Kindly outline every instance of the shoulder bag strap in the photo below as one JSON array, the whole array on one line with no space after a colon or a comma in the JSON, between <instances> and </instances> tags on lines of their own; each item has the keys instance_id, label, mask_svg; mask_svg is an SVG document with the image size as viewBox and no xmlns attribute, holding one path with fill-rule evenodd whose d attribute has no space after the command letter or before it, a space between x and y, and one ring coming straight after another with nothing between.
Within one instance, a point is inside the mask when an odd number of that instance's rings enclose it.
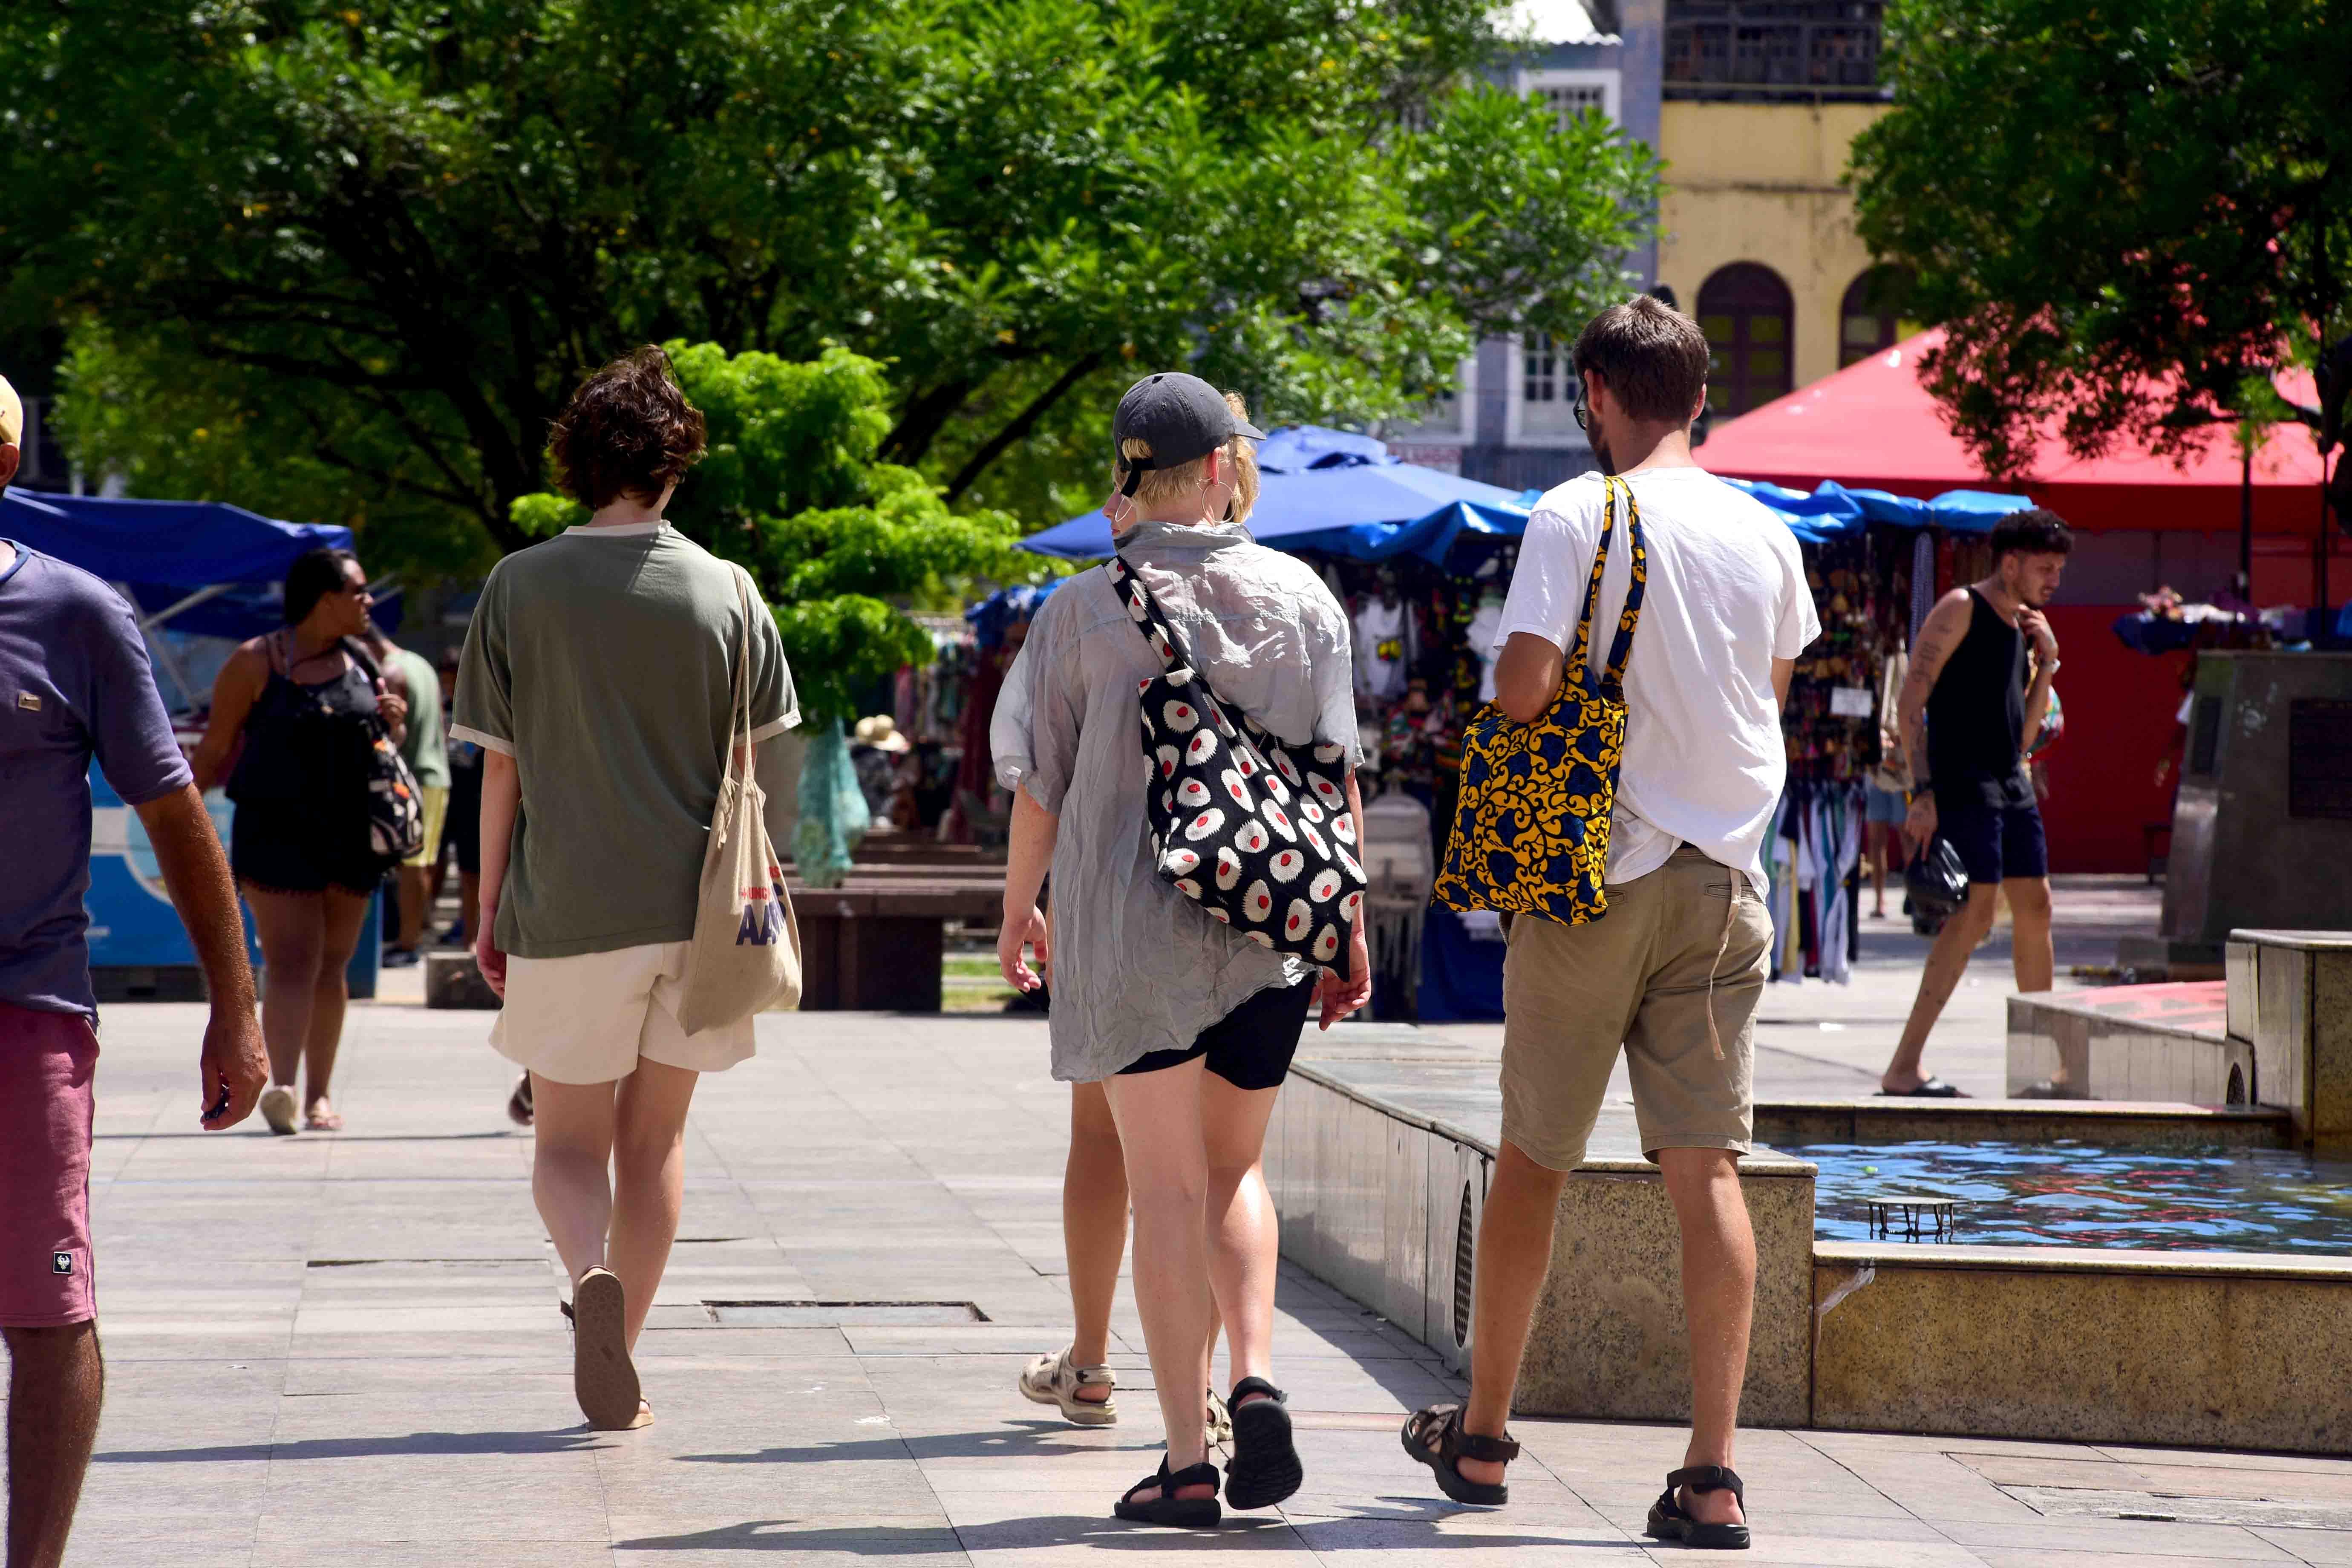
<instances>
[{"instance_id":1,"label":"shoulder bag strap","mask_svg":"<svg viewBox=\"0 0 2352 1568\"><path fill-rule=\"evenodd\" d=\"M1607 483L1622 489L1627 517L1632 566L1624 607L1611 648L1601 689L1606 696L1622 697L1623 677L1630 656L1630 647L1645 597L1646 555L1637 503L1628 480L1612 478Z\"/></svg>"},{"instance_id":2,"label":"shoulder bag strap","mask_svg":"<svg viewBox=\"0 0 2352 1568\"><path fill-rule=\"evenodd\" d=\"M344 637L338 639L338 647L375 689L381 692L384 682L383 670L356 638Z\"/></svg>"},{"instance_id":3,"label":"shoulder bag strap","mask_svg":"<svg viewBox=\"0 0 2352 1568\"><path fill-rule=\"evenodd\" d=\"M739 594L739 605L742 617L737 655L730 680L730 730L722 764L722 777L734 776L740 736L741 759L740 769L744 787L752 786L755 777L753 749L750 743L751 698L750 663L751 642L750 627L759 604L750 575L740 564L730 563Z\"/></svg>"},{"instance_id":4,"label":"shoulder bag strap","mask_svg":"<svg viewBox=\"0 0 2352 1568\"><path fill-rule=\"evenodd\" d=\"M1199 675L1199 666L1192 664L1182 641L1168 621L1141 576L1120 556L1115 556L1105 567L1116 593L1147 642L1161 658L1164 668L1190 668Z\"/></svg>"},{"instance_id":5,"label":"shoulder bag strap","mask_svg":"<svg viewBox=\"0 0 2352 1568\"><path fill-rule=\"evenodd\" d=\"M1610 541L1615 526L1616 480L1604 478L1604 518L1570 657L1563 668L1562 688L1573 685L1589 692L1595 689L1590 657L1592 626L1608 556Z\"/></svg>"}]
</instances>

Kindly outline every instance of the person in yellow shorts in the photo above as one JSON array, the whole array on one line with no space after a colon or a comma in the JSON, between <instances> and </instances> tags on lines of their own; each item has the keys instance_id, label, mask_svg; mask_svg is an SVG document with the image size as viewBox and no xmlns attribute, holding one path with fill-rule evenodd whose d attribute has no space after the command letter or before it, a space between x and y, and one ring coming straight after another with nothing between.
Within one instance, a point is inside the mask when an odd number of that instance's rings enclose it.
<instances>
[{"instance_id":1,"label":"person in yellow shorts","mask_svg":"<svg viewBox=\"0 0 2352 1568\"><path fill-rule=\"evenodd\" d=\"M451 784L439 675L430 661L396 645L378 628L371 627L368 643L388 682L402 690L409 702L409 724L400 748L419 784L424 837L419 851L398 867L399 929L382 959L387 968L416 964L429 911L431 869L439 858Z\"/></svg>"}]
</instances>

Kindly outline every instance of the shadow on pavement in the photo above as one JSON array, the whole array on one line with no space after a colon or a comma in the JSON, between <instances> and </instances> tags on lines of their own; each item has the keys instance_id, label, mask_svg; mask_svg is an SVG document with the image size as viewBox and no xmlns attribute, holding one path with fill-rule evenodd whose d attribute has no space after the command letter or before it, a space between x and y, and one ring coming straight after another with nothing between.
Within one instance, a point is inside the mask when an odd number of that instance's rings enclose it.
<instances>
[{"instance_id":1,"label":"shadow on pavement","mask_svg":"<svg viewBox=\"0 0 2352 1568\"><path fill-rule=\"evenodd\" d=\"M298 1440L195 1448L105 1451L94 1454L93 1462L140 1464L187 1462L261 1461L414 1456L482 1455L526 1455L572 1451L593 1445L607 1435L582 1426L537 1432L415 1433L411 1435Z\"/></svg>"},{"instance_id":2,"label":"shadow on pavement","mask_svg":"<svg viewBox=\"0 0 2352 1568\"><path fill-rule=\"evenodd\" d=\"M788 1528L802 1521L765 1520L678 1534L614 1541L614 1551L740 1551L814 1553L826 1552L881 1557L1030 1550L1057 1546L1149 1552L1195 1550L1203 1535L1246 1538L1306 1530L1315 1534L1317 1551L1484 1550L1515 1547L1628 1547L1625 1538L1574 1539L1563 1536L1490 1533L1444 1534L1435 1530L1435 1517L1381 1513L1320 1517L1297 1523L1275 1516L1230 1516L1213 1531L1150 1528L1101 1517L1051 1515L957 1527L895 1526ZM1346 1526L1360 1522L1382 1525L1377 1538L1357 1546L1345 1539ZM1424 1517L1430 1528L1421 1532L1399 1531L1396 1525Z\"/></svg>"}]
</instances>

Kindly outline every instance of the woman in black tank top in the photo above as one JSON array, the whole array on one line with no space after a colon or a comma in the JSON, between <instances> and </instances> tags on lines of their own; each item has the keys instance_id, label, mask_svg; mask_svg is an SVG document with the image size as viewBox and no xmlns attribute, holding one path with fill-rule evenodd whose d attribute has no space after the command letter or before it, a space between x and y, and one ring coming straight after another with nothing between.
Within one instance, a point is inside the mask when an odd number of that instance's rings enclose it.
<instances>
[{"instance_id":1,"label":"woman in black tank top","mask_svg":"<svg viewBox=\"0 0 2352 1568\"><path fill-rule=\"evenodd\" d=\"M193 760L197 783L207 789L225 779L236 809L231 833L231 867L254 920L263 953L262 1020L273 1079L258 1106L274 1133L296 1131L295 1071L305 1068L302 1104L310 1131L335 1131L343 1123L328 1097L346 1002L345 973L375 889L390 866L369 843L367 759L379 720L399 733L407 710L354 640L367 630L371 602L361 566L349 552L320 549L294 562L285 586L286 628L244 644L220 671L205 735Z\"/></svg>"}]
</instances>

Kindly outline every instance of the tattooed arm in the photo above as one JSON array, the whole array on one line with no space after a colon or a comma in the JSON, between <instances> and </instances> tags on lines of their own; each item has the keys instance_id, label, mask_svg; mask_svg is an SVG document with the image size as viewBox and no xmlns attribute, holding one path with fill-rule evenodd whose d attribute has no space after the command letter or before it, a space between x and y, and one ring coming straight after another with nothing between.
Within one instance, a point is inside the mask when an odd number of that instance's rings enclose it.
<instances>
[{"instance_id":1,"label":"tattooed arm","mask_svg":"<svg viewBox=\"0 0 2352 1568\"><path fill-rule=\"evenodd\" d=\"M1898 700L1897 719L1907 772L1916 795L1906 817L1906 830L1915 846L1923 847L1934 837L1937 824L1934 798L1925 788L1931 781L1926 744L1926 706L1942 669L1969 630L1973 608L1967 589L1956 589L1939 601L1923 623Z\"/></svg>"}]
</instances>

